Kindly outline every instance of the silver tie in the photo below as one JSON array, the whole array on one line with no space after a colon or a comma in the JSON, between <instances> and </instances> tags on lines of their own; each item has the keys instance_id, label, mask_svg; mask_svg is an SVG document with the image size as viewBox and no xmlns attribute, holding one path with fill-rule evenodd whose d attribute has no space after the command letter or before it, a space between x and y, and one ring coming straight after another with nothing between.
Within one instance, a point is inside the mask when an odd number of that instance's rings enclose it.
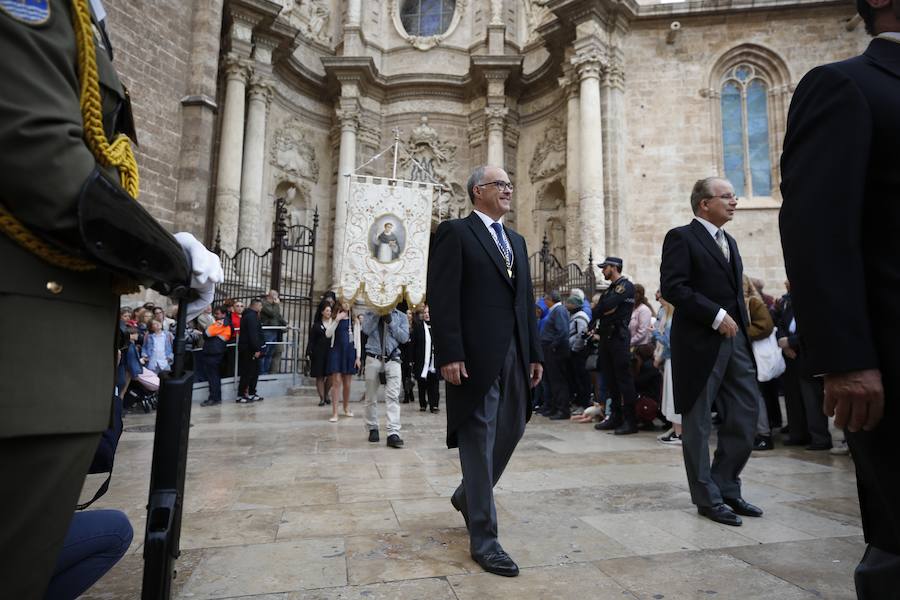
<instances>
[{"instance_id":1,"label":"silver tie","mask_svg":"<svg viewBox=\"0 0 900 600\"><path fill-rule=\"evenodd\" d=\"M723 231L719 229L716 234L715 238L725 258L726 262L730 262L730 251L728 243L726 239Z\"/></svg>"}]
</instances>

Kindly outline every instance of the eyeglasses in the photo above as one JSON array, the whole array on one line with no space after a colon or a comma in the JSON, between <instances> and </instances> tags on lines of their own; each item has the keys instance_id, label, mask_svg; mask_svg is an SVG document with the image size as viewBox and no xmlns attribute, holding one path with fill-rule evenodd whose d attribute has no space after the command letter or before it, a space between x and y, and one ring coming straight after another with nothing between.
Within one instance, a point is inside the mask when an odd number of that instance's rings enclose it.
<instances>
[{"instance_id":1,"label":"eyeglasses","mask_svg":"<svg viewBox=\"0 0 900 600\"><path fill-rule=\"evenodd\" d=\"M735 200L739 199L737 195L732 193L728 193L724 194L711 196L706 197L707 199L720 198L724 200L729 201L733 199Z\"/></svg>"},{"instance_id":2,"label":"eyeglasses","mask_svg":"<svg viewBox=\"0 0 900 600\"><path fill-rule=\"evenodd\" d=\"M478 187L486 187L492 185L494 185L498 191L507 191L512 192L514 188L510 182L506 181L498 180L494 181L481 184L477 184Z\"/></svg>"}]
</instances>

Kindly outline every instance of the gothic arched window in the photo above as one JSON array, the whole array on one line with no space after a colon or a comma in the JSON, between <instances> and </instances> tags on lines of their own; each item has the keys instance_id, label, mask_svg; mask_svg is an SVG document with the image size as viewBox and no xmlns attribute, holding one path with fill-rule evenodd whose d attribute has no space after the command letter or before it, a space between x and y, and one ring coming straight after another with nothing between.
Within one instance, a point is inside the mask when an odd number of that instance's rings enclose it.
<instances>
[{"instance_id":1,"label":"gothic arched window","mask_svg":"<svg viewBox=\"0 0 900 600\"><path fill-rule=\"evenodd\" d=\"M409 36L424 37L439 35L447 31L450 27L454 14L456 6L455 0L405 0L402 5L400 14L402 25Z\"/></svg>"},{"instance_id":2,"label":"gothic arched window","mask_svg":"<svg viewBox=\"0 0 900 600\"><path fill-rule=\"evenodd\" d=\"M767 208L772 201L780 201L780 171L778 162L785 127L786 113L791 91L790 74L784 61L773 52L763 47L751 44L745 44L731 49L719 58L712 70L709 89L701 93L711 101L714 128L719 130L714 136L719 173L731 181L738 196L751 202L742 202L745 208Z\"/></svg>"},{"instance_id":3,"label":"gothic arched window","mask_svg":"<svg viewBox=\"0 0 900 600\"><path fill-rule=\"evenodd\" d=\"M722 136L724 169L725 175L732 183L738 195L747 197L762 196L772 196L772 175L769 140L769 115L767 97L768 86L751 65L741 64L730 70L722 84L721 91Z\"/></svg>"}]
</instances>

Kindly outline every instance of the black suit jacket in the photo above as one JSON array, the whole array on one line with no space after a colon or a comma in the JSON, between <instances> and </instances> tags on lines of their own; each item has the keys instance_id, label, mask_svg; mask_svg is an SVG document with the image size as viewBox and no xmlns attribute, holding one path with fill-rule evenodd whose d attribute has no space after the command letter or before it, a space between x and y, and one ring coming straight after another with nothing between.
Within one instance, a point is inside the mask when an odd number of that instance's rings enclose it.
<instances>
[{"instance_id":1,"label":"black suit jacket","mask_svg":"<svg viewBox=\"0 0 900 600\"><path fill-rule=\"evenodd\" d=\"M743 271L742 261L735 241L726 231L725 235L730 249L730 261L726 261L722 251L702 224L695 219L690 224L670 230L667 234L663 245L661 268L661 295L675 307L670 337L671 343L674 401L676 412L683 414L689 411L702 391L713 368L723 336L711 327L720 307L744 330L747 341L747 311L744 300L741 280Z\"/></svg>"},{"instance_id":2,"label":"black suit jacket","mask_svg":"<svg viewBox=\"0 0 900 600\"><path fill-rule=\"evenodd\" d=\"M802 324L800 338L809 374L835 373L881 367L885 394L885 421L900 392L900 351L897 344L898 327L891 311L900 304L900 100L900 44L875 38L862 56L813 69L800 81L791 103L781 165L783 201L780 217L781 237L796 318Z\"/></svg>"},{"instance_id":3,"label":"black suit jacket","mask_svg":"<svg viewBox=\"0 0 900 600\"><path fill-rule=\"evenodd\" d=\"M254 353L262 350L264 346L263 331L258 312L248 307L241 315L240 326L240 337L238 343L239 349L249 351Z\"/></svg>"},{"instance_id":4,"label":"black suit jacket","mask_svg":"<svg viewBox=\"0 0 900 600\"><path fill-rule=\"evenodd\" d=\"M524 378L528 379L529 363L541 362L543 358L538 340L531 278L525 240L513 230L505 228L514 256L514 279L509 277L493 238L477 215L472 213L467 218L442 222L434 235L429 264L427 294L438 368L451 362L464 361L469 375L459 386L446 384L448 429L447 440L448 447L456 447L456 431L481 401L499 374L511 340L515 337ZM521 400L526 406L526 418L530 418L531 404L524 396Z\"/></svg>"},{"instance_id":5,"label":"black suit jacket","mask_svg":"<svg viewBox=\"0 0 900 600\"><path fill-rule=\"evenodd\" d=\"M421 374L430 359L430 354L426 356L425 337L425 326L424 321L417 317L413 324L412 332L410 341L412 356L413 373L416 378L421 378ZM431 333L432 337L431 342L433 350L434 346L433 331ZM436 376L440 377L440 372L438 371Z\"/></svg>"}]
</instances>

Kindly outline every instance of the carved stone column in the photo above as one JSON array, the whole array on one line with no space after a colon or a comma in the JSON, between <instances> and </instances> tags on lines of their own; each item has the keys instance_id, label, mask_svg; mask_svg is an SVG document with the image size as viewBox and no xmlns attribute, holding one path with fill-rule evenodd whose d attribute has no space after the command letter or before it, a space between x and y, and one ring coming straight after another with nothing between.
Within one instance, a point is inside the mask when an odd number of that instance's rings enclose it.
<instances>
[{"instance_id":1,"label":"carved stone column","mask_svg":"<svg viewBox=\"0 0 900 600\"><path fill-rule=\"evenodd\" d=\"M349 187L349 177L356 168L356 157L357 135L359 127L360 113L358 102L354 99L341 98L341 107L337 112L337 116L340 122L341 131L337 185L334 227L333 277L332 281L336 283L339 279L341 254L343 247L347 215L347 206Z\"/></svg>"},{"instance_id":2,"label":"carved stone column","mask_svg":"<svg viewBox=\"0 0 900 600\"><path fill-rule=\"evenodd\" d=\"M263 209L262 204L264 168L265 162L267 118L272 92L271 86L265 78L254 76L251 80L249 89L246 128L244 147L241 187L240 217L237 242L238 248L249 247L259 252L268 246L268 241L262 238L262 219Z\"/></svg>"},{"instance_id":3,"label":"carved stone column","mask_svg":"<svg viewBox=\"0 0 900 600\"><path fill-rule=\"evenodd\" d=\"M592 47L576 54L571 63L576 67L580 83L579 98L580 131L579 156L579 203L582 222L582 246L580 256L586 255L591 250L595 256L603 256L606 252L603 161L603 132L600 99L600 79L603 68L603 56L597 47Z\"/></svg>"},{"instance_id":4,"label":"carved stone column","mask_svg":"<svg viewBox=\"0 0 900 600\"><path fill-rule=\"evenodd\" d=\"M230 55L226 60L226 87L218 163L216 196L215 203L215 228L217 235L221 234L221 248L230 254L234 253L237 247L237 239L243 152L245 99L247 81L251 71L250 61Z\"/></svg>"},{"instance_id":5,"label":"carved stone column","mask_svg":"<svg viewBox=\"0 0 900 600\"><path fill-rule=\"evenodd\" d=\"M361 36L362 0L349 0L347 6L346 21L344 27L344 41L342 53L343 56L357 56L363 54L363 46Z\"/></svg>"},{"instance_id":6,"label":"carved stone column","mask_svg":"<svg viewBox=\"0 0 900 600\"><path fill-rule=\"evenodd\" d=\"M485 109L486 117L487 139L487 165L498 166L505 169L504 144L504 125L508 109L504 106L489 106Z\"/></svg>"},{"instance_id":7,"label":"carved stone column","mask_svg":"<svg viewBox=\"0 0 900 600\"><path fill-rule=\"evenodd\" d=\"M567 99L566 131L566 246L569 255L578 265L586 258L586 254L583 250L581 236L582 220L580 212L579 189L580 125L578 84L575 79L574 71L570 65L566 70L566 76L559 78L559 86L565 90Z\"/></svg>"},{"instance_id":8,"label":"carved stone column","mask_svg":"<svg viewBox=\"0 0 900 600\"><path fill-rule=\"evenodd\" d=\"M626 139L625 124L624 64L617 50L611 58L609 67L604 71L601 87L601 97L603 132L605 191L606 238L607 248L610 253L620 256L627 254L626 169L625 158Z\"/></svg>"}]
</instances>

